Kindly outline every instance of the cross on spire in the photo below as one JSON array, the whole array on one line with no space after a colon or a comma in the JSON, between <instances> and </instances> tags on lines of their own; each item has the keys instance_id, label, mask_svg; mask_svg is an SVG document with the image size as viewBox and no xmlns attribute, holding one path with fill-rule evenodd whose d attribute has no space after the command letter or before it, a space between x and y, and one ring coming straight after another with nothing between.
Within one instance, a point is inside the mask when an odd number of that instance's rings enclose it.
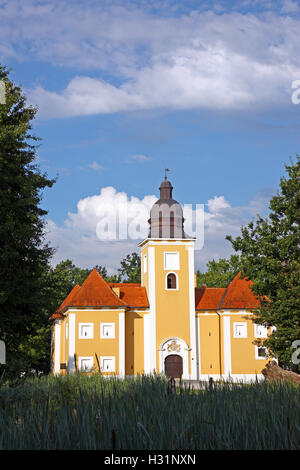
<instances>
[{"instance_id":1,"label":"cross on spire","mask_svg":"<svg viewBox=\"0 0 300 470\"><path fill-rule=\"evenodd\" d=\"M167 172L171 171L167 168L165 170L165 175L164 179L167 180Z\"/></svg>"}]
</instances>

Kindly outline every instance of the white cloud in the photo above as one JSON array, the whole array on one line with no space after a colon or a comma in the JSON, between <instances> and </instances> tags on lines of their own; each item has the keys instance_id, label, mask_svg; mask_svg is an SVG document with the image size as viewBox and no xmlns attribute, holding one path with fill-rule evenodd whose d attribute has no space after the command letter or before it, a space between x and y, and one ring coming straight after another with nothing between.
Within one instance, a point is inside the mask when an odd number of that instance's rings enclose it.
<instances>
[{"instance_id":1,"label":"white cloud","mask_svg":"<svg viewBox=\"0 0 300 470\"><path fill-rule=\"evenodd\" d=\"M282 12L287 13L297 13L299 10L299 5L297 1L287 0L283 0L282 3L282 9L281 7Z\"/></svg>"},{"instance_id":2,"label":"white cloud","mask_svg":"<svg viewBox=\"0 0 300 470\"><path fill-rule=\"evenodd\" d=\"M98 171L103 169L103 165L102 167L99 163L95 162L93 162L87 166L89 167L89 168L95 171Z\"/></svg>"},{"instance_id":3,"label":"white cloud","mask_svg":"<svg viewBox=\"0 0 300 470\"><path fill-rule=\"evenodd\" d=\"M150 157L147 156L142 154L135 154L137 155L132 155L125 161L128 163L134 161L136 161L142 163L150 160Z\"/></svg>"},{"instance_id":4,"label":"white cloud","mask_svg":"<svg viewBox=\"0 0 300 470\"><path fill-rule=\"evenodd\" d=\"M136 2L96 2L87 0L83 3L49 0L37 5L35 1L12 0L3 2L0 8L0 49L2 58L48 62L55 66L73 68L75 75L64 88L56 81L50 89L36 79L36 85L28 91L31 101L39 106L39 115L46 117L60 117L111 113L123 111L155 109L163 107L174 109L187 109L196 108L232 110L271 106L290 106L291 82L300 77L300 61L298 41L300 19L268 11L263 14L242 14L234 11L217 14L213 11L192 11L174 14L180 5L173 2L167 2L161 11L152 4ZM281 4L283 13L295 13L298 6L296 2L285 0ZM259 3L266 6L268 2ZM89 76L91 70L94 77Z\"/></svg>"},{"instance_id":5,"label":"white cloud","mask_svg":"<svg viewBox=\"0 0 300 470\"><path fill-rule=\"evenodd\" d=\"M100 194L82 199L77 203L77 212L69 214L63 225L59 226L49 219L47 227L48 233L47 237L51 245L57 248L57 252L53 260L55 264L63 259L70 258L79 266L86 267L91 267L97 264L106 266L110 272L115 272L119 266L120 260L133 251L139 252L138 242L147 237L148 231L148 220L151 207L157 199L154 195L148 195L141 199L133 196L129 197L125 192L118 192L114 187L106 187L101 189ZM224 196L217 196L207 201L204 220L204 248L195 252L196 268L204 269L207 262L213 258L226 257L233 252L230 243L224 239L227 234L235 236L239 234L241 225L245 225L253 216L253 207L258 207L256 200L250 202L248 207L233 207L225 200ZM258 198L261 211L265 205L260 195ZM184 215L191 214L187 209Z\"/></svg>"}]
</instances>

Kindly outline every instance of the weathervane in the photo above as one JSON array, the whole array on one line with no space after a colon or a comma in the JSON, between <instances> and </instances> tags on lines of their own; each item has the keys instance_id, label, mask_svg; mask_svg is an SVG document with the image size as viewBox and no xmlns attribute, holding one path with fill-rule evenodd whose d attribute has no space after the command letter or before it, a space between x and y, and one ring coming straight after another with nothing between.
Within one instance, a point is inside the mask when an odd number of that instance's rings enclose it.
<instances>
[{"instance_id":1,"label":"weathervane","mask_svg":"<svg viewBox=\"0 0 300 470\"><path fill-rule=\"evenodd\" d=\"M167 172L171 171L167 168L165 170L165 178L163 179L167 180Z\"/></svg>"}]
</instances>

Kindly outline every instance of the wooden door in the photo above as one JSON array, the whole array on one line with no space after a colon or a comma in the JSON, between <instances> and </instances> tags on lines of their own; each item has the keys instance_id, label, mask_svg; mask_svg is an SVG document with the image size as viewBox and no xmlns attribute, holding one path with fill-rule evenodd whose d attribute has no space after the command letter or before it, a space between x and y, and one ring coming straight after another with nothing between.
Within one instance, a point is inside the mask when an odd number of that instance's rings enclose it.
<instances>
[{"instance_id":1,"label":"wooden door","mask_svg":"<svg viewBox=\"0 0 300 470\"><path fill-rule=\"evenodd\" d=\"M179 378L182 376L183 370L183 361L181 356L173 354L166 357L165 362L165 371L166 375L170 377Z\"/></svg>"}]
</instances>

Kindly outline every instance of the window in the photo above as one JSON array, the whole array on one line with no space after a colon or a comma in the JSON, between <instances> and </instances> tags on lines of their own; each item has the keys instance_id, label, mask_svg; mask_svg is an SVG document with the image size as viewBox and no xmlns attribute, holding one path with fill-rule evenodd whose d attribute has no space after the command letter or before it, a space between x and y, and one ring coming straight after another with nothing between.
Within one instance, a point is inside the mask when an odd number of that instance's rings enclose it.
<instances>
[{"instance_id":1,"label":"window","mask_svg":"<svg viewBox=\"0 0 300 470\"><path fill-rule=\"evenodd\" d=\"M164 269L167 270L178 270L180 269L179 262L179 253L177 252L171 252L169 253L165 252L164 255Z\"/></svg>"},{"instance_id":2,"label":"window","mask_svg":"<svg viewBox=\"0 0 300 470\"><path fill-rule=\"evenodd\" d=\"M101 323L100 326L100 338L103 339L111 339L115 338L115 323Z\"/></svg>"},{"instance_id":3,"label":"window","mask_svg":"<svg viewBox=\"0 0 300 470\"><path fill-rule=\"evenodd\" d=\"M268 352L266 347L262 346L255 346L255 358L257 359L261 359L266 360L268 355Z\"/></svg>"},{"instance_id":4,"label":"window","mask_svg":"<svg viewBox=\"0 0 300 470\"><path fill-rule=\"evenodd\" d=\"M93 357L79 357L79 370L85 372L94 370L93 369Z\"/></svg>"},{"instance_id":5,"label":"window","mask_svg":"<svg viewBox=\"0 0 300 470\"><path fill-rule=\"evenodd\" d=\"M174 238L174 211L171 211L170 214L170 238ZM171 269L173 269L172 267Z\"/></svg>"},{"instance_id":6,"label":"window","mask_svg":"<svg viewBox=\"0 0 300 470\"><path fill-rule=\"evenodd\" d=\"M177 277L175 273L169 273L167 276L167 284L166 288L169 289L177 289Z\"/></svg>"},{"instance_id":7,"label":"window","mask_svg":"<svg viewBox=\"0 0 300 470\"><path fill-rule=\"evenodd\" d=\"M257 338L267 338L268 334L268 330L266 326L262 325L255 324L254 327L254 336Z\"/></svg>"},{"instance_id":8,"label":"window","mask_svg":"<svg viewBox=\"0 0 300 470\"><path fill-rule=\"evenodd\" d=\"M246 338L247 336L247 323L243 322L239 323L235 323L233 324L234 332L234 338Z\"/></svg>"},{"instance_id":9,"label":"window","mask_svg":"<svg viewBox=\"0 0 300 470\"><path fill-rule=\"evenodd\" d=\"M114 356L108 357L102 357L104 356L100 357L101 367L101 372L115 372L115 358Z\"/></svg>"},{"instance_id":10,"label":"window","mask_svg":"<svg viewBox=\"0 0 300 470\"><path fill-rule=\"evenodd\" d=\"M93 338L93 323L79 323L79 338L82 339L89 339Z\"/></svg>"}]
</instances>

